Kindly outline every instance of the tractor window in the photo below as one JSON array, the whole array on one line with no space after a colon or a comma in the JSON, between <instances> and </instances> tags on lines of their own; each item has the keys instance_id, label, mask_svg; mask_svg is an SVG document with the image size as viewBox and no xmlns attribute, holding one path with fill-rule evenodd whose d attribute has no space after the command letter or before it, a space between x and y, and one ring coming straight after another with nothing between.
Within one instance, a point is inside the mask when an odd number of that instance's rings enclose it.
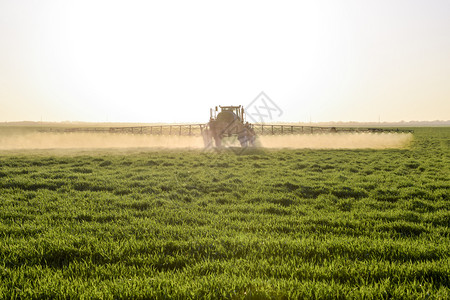
<instances>
[{"instance_id":1,"label":"tractor window","mask_svg":"<svg viewBox=\"0 0 450 300\"><path fill-rule=\"evenodd\" d=\"M240 107L232 106L227 106L225 107L221 107L221 111L223 112L226 111L230 111L234 113L234 114L240 118L241 118L241 112Z\"/></svg>"}]
</instances>

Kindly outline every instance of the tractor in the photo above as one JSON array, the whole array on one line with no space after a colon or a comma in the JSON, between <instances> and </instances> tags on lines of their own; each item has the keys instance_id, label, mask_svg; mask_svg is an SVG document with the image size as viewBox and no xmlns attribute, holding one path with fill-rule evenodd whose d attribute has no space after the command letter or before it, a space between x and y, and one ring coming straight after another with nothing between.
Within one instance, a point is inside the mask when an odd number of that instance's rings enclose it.
<instances>
[{"instance_id":1,"label":"tractor","mask_svg":"<svg viewBox=\"0 0 450 300\"><path fill-rule=\"evenodd\" d=\"M254 146L255 144L256 135L252 125L245 121L245 115L244 108L241 105L237 106L219 106L220 110L219 113L217 105L214 110L210 108L210 119L202 133L205 145L205 147L211 147L214 139L215 147L221 147L223 138L235 136L239 140L241 147Z\"/></svg>"}]
</instances>

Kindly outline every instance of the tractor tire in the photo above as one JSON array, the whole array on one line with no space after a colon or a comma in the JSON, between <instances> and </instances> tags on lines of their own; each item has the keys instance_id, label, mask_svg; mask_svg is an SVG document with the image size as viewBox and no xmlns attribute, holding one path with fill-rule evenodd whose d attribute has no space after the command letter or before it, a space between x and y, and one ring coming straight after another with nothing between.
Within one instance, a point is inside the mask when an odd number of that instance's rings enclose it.
<instances>
[{"instance_id":1,"label":"tractor tire","mask_svg":"<svg viewBox=\"0 0 450 300\"><path fill-rule=\"evenodd\" d=\"M221 147L221 143L222 139L220 136L215 136L214 138L216 147L219 148Z\"/></svg>"}]
</instances>

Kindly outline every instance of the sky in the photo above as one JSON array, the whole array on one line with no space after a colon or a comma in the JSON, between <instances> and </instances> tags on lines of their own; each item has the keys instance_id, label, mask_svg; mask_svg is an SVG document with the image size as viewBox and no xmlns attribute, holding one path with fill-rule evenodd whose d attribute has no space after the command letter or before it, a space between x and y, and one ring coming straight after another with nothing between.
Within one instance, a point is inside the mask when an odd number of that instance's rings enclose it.
<instances>
[{"instance_id":1,"label":"sky","mask_svg":"<svg viewBox=\"0 0 450 300\"><path fill-rule=\"evenodd\" d=\"M249 112L259 107L264 122L389 121L417 121L450 120L450 0L312 1L233 1L100 1L0 0L0 121L81 121L104 122L208 122L209 108L219 105L243 105Z\"/></svg>"}]
</instances>

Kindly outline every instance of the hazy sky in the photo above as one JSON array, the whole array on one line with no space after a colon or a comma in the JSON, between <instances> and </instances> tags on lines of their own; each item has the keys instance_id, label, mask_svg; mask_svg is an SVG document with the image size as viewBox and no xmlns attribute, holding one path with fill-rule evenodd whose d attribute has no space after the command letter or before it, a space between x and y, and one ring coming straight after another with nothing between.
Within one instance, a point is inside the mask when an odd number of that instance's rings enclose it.
<instances>
[{"instance_id":1,"label":"hazy sky","mask_svg":"<svg viewBox=\"0 0 450 300\"><path fill-rule=\"evenodd\" d=\"M450 120L450 1L417 0L396 1L259 1L96 1L0 0L0 121L39 120L52 121L169 122L207 122L210 106L240 103L246 107L262 90L283 112L272 121L359 121Z\"/></svg>"}]
</instances>

